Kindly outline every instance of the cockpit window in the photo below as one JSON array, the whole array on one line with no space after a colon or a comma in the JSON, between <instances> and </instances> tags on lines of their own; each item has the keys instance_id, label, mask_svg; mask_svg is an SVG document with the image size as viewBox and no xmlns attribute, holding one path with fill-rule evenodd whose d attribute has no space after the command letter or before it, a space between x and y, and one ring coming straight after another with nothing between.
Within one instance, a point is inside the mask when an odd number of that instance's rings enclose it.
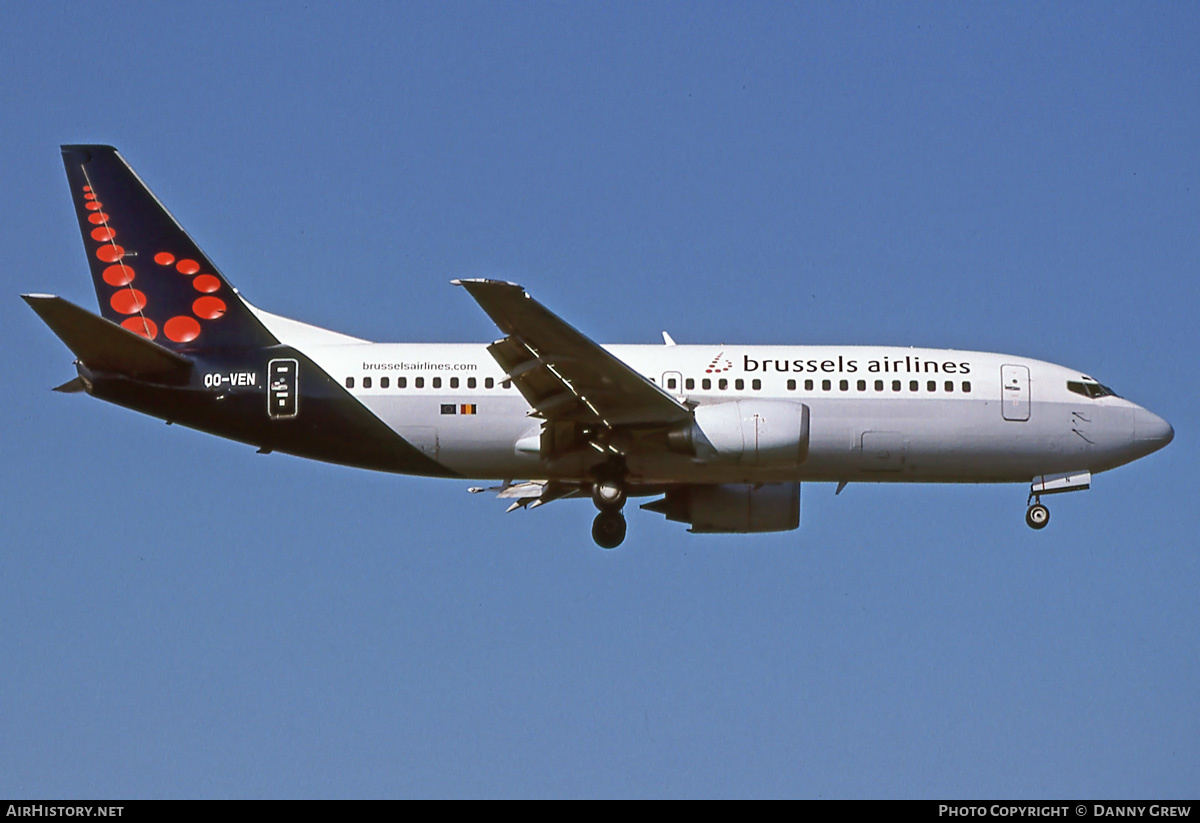
<instances>
[{"instance_id":1,"label":"cockpit window","mask_svg":"<svg viewBox=\"0 0 1200 823\"><path fill-rule=\"evenodd\" d=\"M1097 398L1107 396L1120 397L1112 389L1096 382L1088 381L1068 381L1067 386L1068 390L1074 393L1091 398Z\"/></svg>"}]
</instances>

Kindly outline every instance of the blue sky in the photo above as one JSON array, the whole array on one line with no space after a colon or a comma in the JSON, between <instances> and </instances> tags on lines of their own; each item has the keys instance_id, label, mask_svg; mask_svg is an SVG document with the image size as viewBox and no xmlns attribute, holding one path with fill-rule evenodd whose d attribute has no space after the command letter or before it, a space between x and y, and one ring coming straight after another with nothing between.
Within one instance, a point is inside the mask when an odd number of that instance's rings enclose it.
<instances>
[{"instance_id":1,"label":"blue sky","mask_svg":"<svg viewBox=\"0 0 1200 823\"><path fill-rule=\"evenodd\" d=\"M0 797L448 796L1195 797L1200 791L1200 513L1195 504L1200 226L1200 12L1194 4L551 4L77 4L0 4L0 129L5 283L0 498L7 538L0 554ZM1012 352L1079 368L1168 419L1178 434L1166 451L1095 479L1090 492L1051 499L1052 525L1038 534L1023 525L1024 486L803 487L801 530L778 535L696 536L654 514L631 511L629 540L615 553L591 545L591 504L572 501L514 515L459 483L373 474L269 455L48 388L72 377L71 356L16 295L36 290L95 305L57 148L68 142L114 143L241 291L261 308L374 340L490 342L496 329L450 278L487 276L513 280L601 342L656 342L665 328L680 342L895 344Z\"/></svg>"}]
</instances>

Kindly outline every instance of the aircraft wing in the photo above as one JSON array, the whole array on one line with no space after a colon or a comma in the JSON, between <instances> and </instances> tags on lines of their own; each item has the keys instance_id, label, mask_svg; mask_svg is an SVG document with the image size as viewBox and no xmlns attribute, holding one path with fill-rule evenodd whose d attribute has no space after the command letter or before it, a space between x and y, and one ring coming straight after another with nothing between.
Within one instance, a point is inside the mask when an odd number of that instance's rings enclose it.
<instances>
[{"instance_id":1,"label":"aircraft wing","mask_svg":"<svg viewBox=\"0 0 1200 823\"><path fill-rule=\"evenodd\" d=\"M667 425L692 419L690 410L673 397L531 298L521 286L507 282L475 279L451 281L464 287L507 336L491 345L489 351L533 408L534 415L553 422L576 422L610 427Z\"/></svg>"}]
</instances>

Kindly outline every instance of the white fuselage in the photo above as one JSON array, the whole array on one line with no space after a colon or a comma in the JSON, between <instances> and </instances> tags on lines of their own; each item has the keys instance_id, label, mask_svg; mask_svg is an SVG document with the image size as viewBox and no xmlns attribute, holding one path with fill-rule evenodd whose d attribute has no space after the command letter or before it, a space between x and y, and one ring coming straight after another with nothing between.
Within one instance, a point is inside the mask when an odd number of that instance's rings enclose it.
<instances>
[{"instance_id":1,"label":"white fuselage","mask_svg":"<svg viewBox=\"0 0 1200 823\"><path fill-rule=\"evenodd\" d=\"M613 345L606 350L682 401L697 406L743 400L785 400L809 406L810 438L807 460L799 467L776 468L704 461L663 451L630 457L630 480L639 483L715 483L792 481L1019 482L1041 475L1073 471L1101 472L1147 454L1162 445L1165 422L1133 403L1113 395L1092 397L1069 391L1068 381L1090 380L1078 372L1038 360L991 353L950 350L841 346L774 346ZM392 429L428 455L462 476L479 478L558 477L569 480L576 472L570 465L545 465L528 445L542 423L482 344L377 344L346 340L308 342L302 350Z\"/></svg>"}]
</instances>

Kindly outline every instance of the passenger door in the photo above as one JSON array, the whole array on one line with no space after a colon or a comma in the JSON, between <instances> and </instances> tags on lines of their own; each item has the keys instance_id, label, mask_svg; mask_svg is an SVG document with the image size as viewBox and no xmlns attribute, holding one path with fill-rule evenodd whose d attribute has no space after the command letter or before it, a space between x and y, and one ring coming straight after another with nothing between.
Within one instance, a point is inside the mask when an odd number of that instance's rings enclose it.
<instances>
[{"instance_id":1,"label":"passenger door","mask_svg":"<svg viewBox=\"0 0 1200 823\"><path fill-rule=\"evenodd\" d=\"M1001 372L1001 398L1003 419L1011 421L1028 421L1030 416L1030 380L1028 367L1020 365L1002 365Z\"/></svg>"}]
</instances>

